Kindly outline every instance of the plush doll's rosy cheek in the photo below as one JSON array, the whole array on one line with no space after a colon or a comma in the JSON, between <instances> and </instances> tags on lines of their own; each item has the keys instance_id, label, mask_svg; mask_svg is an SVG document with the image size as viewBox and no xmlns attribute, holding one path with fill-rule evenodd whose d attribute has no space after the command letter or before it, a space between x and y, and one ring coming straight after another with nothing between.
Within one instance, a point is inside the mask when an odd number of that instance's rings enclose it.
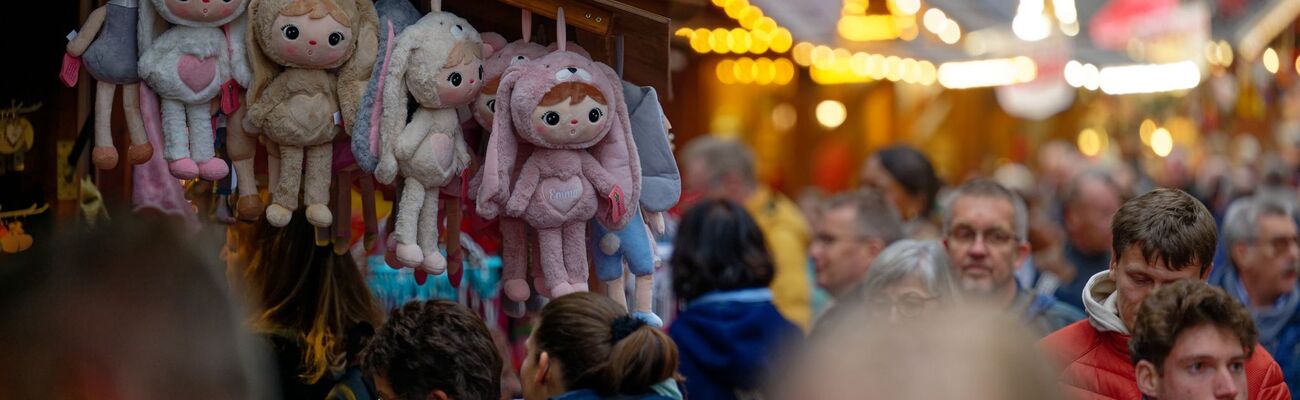
<instances>
[{"instance_id":1,"label":"plush doll's rosy cheek","mask_svg":"<svg viewBox=\"0 0 1300 400\"><path fill-rule=\"evenodd\" d=\"M542 99L539 106L532 113L532 119L535 131L546 141L554 145L571 145L589 143L600 140L609 130L608 102L596 87L588 84L576 82L566 82L555 86Z\"/></svg>"},{"instance_id":2,"label":"plush doll's rosy cheek","mask_svg":"<svg viewBox=\"0 0 1300 400\"><path fill-rule=\"evenodd\" d=\"M295 16L279 15L273 24L279 31L273 38L269 51L274 53L287 62L307 68L325 68L335 65L349 52L353 38L353 31L328 14L320 18L312 18L311 13Z\"/></svg>"},{"instance_id":3,"label":"plush doll's rosy cheek","mask_svg":"<svg viewBox=\"0 0 1300 400\"><path fill-rule=\"evenodd\" d=\"M220 21L234 14L240 10L244 0L166 0L166 9L176 16L186 20L202 23L210 23Z\"/></svg>"},{"instance_id":4,"label":"plush doll's rosy cheek","mask_svg":"<svg viewBox=\"0 0 1300 400\"><path fill-rule=\"evenodd\" d=\"M481 60L477 57L470 57L457 65L443 68L435 82L439 98L444 105L466 104L477 95L483 83L483 68Z\"/></svg>"}]
</instances>

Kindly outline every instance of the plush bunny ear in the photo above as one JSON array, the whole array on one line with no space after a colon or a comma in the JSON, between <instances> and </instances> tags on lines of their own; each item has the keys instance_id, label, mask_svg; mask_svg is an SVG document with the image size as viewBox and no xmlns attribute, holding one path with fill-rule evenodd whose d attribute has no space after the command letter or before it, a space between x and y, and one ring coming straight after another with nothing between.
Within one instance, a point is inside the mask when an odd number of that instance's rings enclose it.
<instances>
[{"instance_id":1,"label":"plush bunny ear","mask_svg":"<svg viewBox=\"0 0 1300 400\"><path fill-rule=\"evenodd\" d=\"M139 2L138 11L139 17L137 21L137 38L138 54L143 54L152 47L153 41L164 31L168 29L168 23L164 21L155 9L154 0L143 0Z\"/></svg>"},{"instance_id":2,"label":"plush bunny ear","mask_svg":"<svg viewBox=\"0 0 1300 400\"><path fill-rule=\"evenodd\" d=\"M379 34L382 45L370 78L368 90L363 95L355 117L356 122L353 127L352 140L353 153L359 167L366 172L374 172L378 160L380 148L378 142L382 125L384 105L384 92L386 83L386 76L396 41L396 28L393 20L386 18Z\"/></svg>"},{"instance_id":3,"label":"plush bunny ear","mask_svg":"<svg viewBox=\"0 0 1300 400\"><path fill-rule=\"evenodd\" d=\"M261 48L259 28L274 29L268 26L263 26L265 18L259 18L263 12L273 12L278 11L266 9L266 0L252 0L248 7L247 14L248 21L245 39L246 56L252 72L252 81L247 89L247 98L251 103L260 99L262 93L274 78L282 72L283 67L269 58Z\"/></svg>"},{"instance_id":4,"label":"plush bunny ear","mask_svg":"<svg viewBox=\"0 0 1300 400\"><path fill-rule=\"evenodd\" d=\"M506 46L509 42L501 35L494 32L487 32L485 33L481 33L481 39L484 44L490 46L494 51L499 50ZM489 54L485 54L481 57L485 59L491 56Z\"/></svg>"},{"instance_id":5,"label":"plush bunny ear","mask_svg":"<svg viewBox=\"0 0 1300 400\"><path fill-rule=\"evenodd\" d=\"M371 76L378 51L378 15L371 0L352 0L356 11L353 17L355 37L357 38L356 47L350 59L340 67L337 89L340 110L345 124L345 132L352 134L357 113L368 82Z\"/></svg>"},{"instance_id":6,"label":"plush bunny ear","mask_svg":"<svg viewBox=\"0 0 1300 400\"><path fill-rule=\"evenodd\" d=\"M511 66L503 74L498 88L492 130L485 157L481 184L478 197L479 211L480 215L489 219L496 217L498 212L504 207L508 198L512 182L511 176L517 162L519 143L515 131L512 115L512 95L517 82L524 74L518 66ZM488 203L497 206L493 208L483 208Z\"/></svg>"},{"instance_id":7,"label":"plush bunny ear","mask_svg":"<svg viewBox=\"0 0 1300 400\"><path fill-rule=\"evenodd\" d=\"M620 80L616 72L605 64L593 63L606 81L604 86L612 88L612 97L609 105L612 118L610 132L599 142L589 150L601 165L607 170L618 185L622 192L616 203L611 203L607 193L598 193L601 200L598 216L603 219L606 226L612 229L620 229L631 219L639 205L641 190L641 165L630 125L630 119ZM611 209L623 210L622 214L611 217L610 213Z\"/></svg>"},{"instance_id":8,"label":"plush bunny ear","mask_svg":"<svg viewBox=\"0 0 1300 400\"><path fill-rule=\"evenodd\" d=\"M375 136L370 137L371 150L381 157L385 154L393 152L396 141L407 123L408 113L408 98L406 80L407 69L409 60L416 47L420 37L418 27L413 27L397 38L397 44L393 50L391 58L386 64L382 80L383 90L382 102L376 106L381 107L382 117L382 124L378 130L372 128L369 133Z\"/></svg>"}]
</instances>

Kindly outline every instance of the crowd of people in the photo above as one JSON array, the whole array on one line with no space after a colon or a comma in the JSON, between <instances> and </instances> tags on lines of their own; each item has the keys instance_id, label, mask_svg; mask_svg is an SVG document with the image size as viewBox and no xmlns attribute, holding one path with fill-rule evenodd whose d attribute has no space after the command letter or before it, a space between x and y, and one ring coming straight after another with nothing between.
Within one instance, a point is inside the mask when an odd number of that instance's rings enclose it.
<instances>
[{"instance_id":1,"label":"crowd of people","mask_svg":"<svg viewBox=\"0 0 1300 400\"><path fill-rule=\"evenodd\" d=\"M667 261L677 311L661 330L602 294L576 293L549 300L538 312L518 362L477 314L461 304L439 300L410 302L384 315L354 258L315 245L313 228L300 217L284 229L262 224L230 228L221 250L226 266L216 266L206 240L188 240L159 221L123 221L91 232L68 232L0 273L0 350L11 362L0 363L0 391L6 398L419 399L937 399L1289 399L1291 385L1300 384L1300 255L1293 165L1260 171L1262 184L1244 187L1220 174L1192 182L1154 181L1128 166L1094 164L1058 142L1042 147L1037 175L1017 163L946 186L926 154L905 145L885 148L868 157L856 189L798 204L759 180L751 151L737 141L704 136L681 150L684 198Z\"/></svg>"}]
</instances>

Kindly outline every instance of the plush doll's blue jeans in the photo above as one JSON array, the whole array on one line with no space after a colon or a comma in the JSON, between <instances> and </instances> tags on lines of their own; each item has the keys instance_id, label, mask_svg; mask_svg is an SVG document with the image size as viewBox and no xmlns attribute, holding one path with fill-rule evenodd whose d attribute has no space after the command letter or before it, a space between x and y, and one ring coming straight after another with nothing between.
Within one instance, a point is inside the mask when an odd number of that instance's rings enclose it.
<instances>
[{"instance_id":1,"label":"plush doll's blue jeans","mask_svg":"<svg viewBox=\"0 0 1300 400\"><path fill-rule=\"evenodd\" d=\"M594 253L594 263L597 275L600 280L606 282L623 277L623 260L627 261L628 268L636 277L654 273L654 256L651 241L639 207L638 206L633 216L627 225L621 230L612 231L593 220L591 229L595 234L590 236L593 242L592 247L596 249ZM618 238L618 249L612 254L606 254L601 245L602 241L611 234Z\"/></svg>"}]
</instances>

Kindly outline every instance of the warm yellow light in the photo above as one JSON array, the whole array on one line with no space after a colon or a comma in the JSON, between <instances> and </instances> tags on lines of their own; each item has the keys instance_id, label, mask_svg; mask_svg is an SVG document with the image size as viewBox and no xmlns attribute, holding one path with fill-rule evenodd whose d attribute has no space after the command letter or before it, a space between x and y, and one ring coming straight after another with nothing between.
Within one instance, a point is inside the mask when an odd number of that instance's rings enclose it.
<instances>
[{"instance_id":1,"label":"warm yellow light","mask_svg":"<svg viewBox=\"0 0 1300 400\"><path fill-rule=\"evenodd\" d=\"M735 62L734 70L738 83L747 84L753 82L756 77L755 65L754 60L747 57L742 57Z\"/></svg>"},{"instance_id":2,"label":"warm yellow light","mask_svg":"<svg viewBox=\"0 0 1300 400\"><path fill-rule=\"evenodd\" d=\"M754 29L758 20L764 16L762 11L758 7L750 6L741 11L738 19L737 19L741 26L747 29Z\"/></svg>"},{"instance_id":3,"label":"warm yellow light","mask_svg":"<svg viewBox=\"0 0 1300 400\"><path fill-rule=\"evenodd\" d=\"M899 32L892 15L845 15L838 21L838 32L844 39L852 41L868 41L889 40L899 37Z\"/></svg>"},{"instance_id":4,"label":"warm yellow light","mask_svg":"<svg viewBox=\"0 0 1300 400\"><path fill-rule=\"evenodd\" d=\"M823 126L827 128L832 129L839 127L845 120L847 116L847 111L845 105L839 101L831 100L824 100L818 104L815 111L818 122Z\"/></svg>"},{"instance_id":5,"label":"warm yellow light","mask_svg":"<svg viewBox=\"0 0 1300 400\"><path fill-rule=\"evenodd\" d=\"M962 62L950 62L942 64L938 69L938 81L945 87L952 89L1009 85L1031 81L1036 77L1036 65L1033 60L1026 57L1015 57L1008 59L996 59Z\"/></svg>"},{"instance_id":6,"label":"warm yellow light","mask_svg":"<svg viewBox=\"0 0 1300 400\"><path fill-rule=\"evenodd\" d=\"M763 31L750 31L749 34L751 41L749 51L755 54L761 54L766 52L769 50L770 42L770 34Z\"/></svg>"},{"instance_id":7,"label":"warm yellow light","mask_svg":"<svg viewBox=\"0 0 1300 400\"><path fill-rule=\"evenodd\" d=\"M716 6L720 7L724 7L728 5L731 1L732 0L712 0L712 3Z\"/></svg>"},{"instance_id":8,"label":"warm yellow light","mask_svg":"<svg viewBox=\"0 0 1300 400\"><path fill-rule=\"evenodd\" d=\"M1276 51L1270 47L1265 50L1262 57L1262 62L1266 70L1270 73L1276 73L1279 69L1279 57Z\"/></svg>"},{"instance_id":9,"label":"warm yellow light","mask_svg":"<svg viewBox=\"0 0 1300 400\"><path fill-rule=\"evenodd\" d=\"M1078 22L1064 23L1060 24L1060 28L1063 34L1067 36L1072 37L1077 36L1080 31L1080 26Z\"/></svg>"},{"instance_id":10,"label":"warm yellow light","mask_svg":"<svg viewBox=\"0 0 1300 400\"><path fill-rule=\"evenodd\" d=\"M773 64L775 72L774 83L780 85L784 85L790 83L793 79L796 71L794 66L788 59L780 58L775 60Z\"/></svg>"},{"instance_id":11,"label":"warm yellow light","mask_svg":"<svg viewBox=\"0 0 1300 400\"><path fill-rule=\"evenodd\" d=\"M959 39L960 41L961 33L960 28L956 21L952 20L948 20L943 29L938 35L943 42L949 44L955 44Z\"/></svg>"},{"instance_id":12,"label":"warm yellow light","mask_svg":"<svg viewBox=\"0 0 1300 400\"><path fill-rule=\"evenodd\" d=\"M1038 13L1019 13L1013 18L1012 25L1013 33L1019 38L1023 40L1032 42L1044 39L1050 34L1050 21L1040 12ZM1022 5L1026 2L1022 0Z\"/></svg>"},{"instance_id":13,"label":"warm yellow light","mask_svg":"<svg viewBox=\"0 0 1300 400\"><path fill-rule=\"evenodd\" d=\"M821 68L829 68L835 61L835 55L833 50L826 46L818 46L813 49L811 58L812 64Z\"/></svg>"},{"instance_id":14,"label":"warm yellow light","mask_svg":"<svg viewBox=\"0 0 1300 400\"><path fill-rule=\"evenodd\" d=\"M775 79L775 71L772 60L764 57L765 58L758 58L755 62L755 69L757 74L755 79L755 83L762 85L771 84Z\"/></svg>"},{"instance_id":15,"label":"warm yellow light","mask_svg":"<svg viewBox=\"0 0 1300 400\"><path fill-rule=\"evenodd\" d=\"M892 4L899 13L906 15L915 15L919 10L921 5L919 0L893 0Z\"/></svg>"},{"instance_id":16,"label":"warm yellow light","mask_svg":"<svg viewBox=\"0 0 1300 400\"><path fill-rule=\"evenodd\" d=\"M1083 83L1082 77L1083 71L1083 65L1075 60L1070 60L1065 64L1063 71L1063 76L1068 85L1075 87L1081 87Z\"/></svg>"},{"instance_id":17,"label":"warm yellow light","mask_svg":"<svg viewBox=\"0 0 1300 400\"><path fill-rule=\"evenodd\" d=\"M770 43L769 45L771 50L777 53L784 53L790 50L793 43L793 38L791 32L784 28L779 28L771 34L769 39Z\"/></svg>"},{"instance_id":18,"label":"warm yellow light","mask_svg":"<svg viewBox=\"0 0 1300 400\"><path fill-rule=\"evenodd\" d=\"M1027 57L1022 56L1012 58L1012 67L1014 72L1014 76L1017 82L1029 82L1035 80L1037 71L1035 62Z\"/></svg>"},{"instance_id":19,"label":"warm yellow light","mask_svg":"<svg viewBox=\"0 0 1300 400\"><path fill-rule=\"evenodd\" d=\"M923 26L932 33L937 33L942 31L948 20L947 15L941 10L936 8L932 8L923 13Z\"/></svg>"},{"instance_id":20,"label":"warm yellow light","mask_svg":"<svg viewBox=\"0 0 1300 400\"><path fill-rule=\"evenodd\" d=\"M751 6L750 5L747 0L730 0L728 4L723 8L727 16L733 19L738 19L742 11Z\"/></svg>"},{"instance_id":21,"label":"warm yellow light","mask_svg":"<svg viewBox=\"0 0 1300 400\"><path fill-rule=\"evenodd\" d=\"M793 128L797 120L797 113L795 107L789 103L781 103L774 107L772 113L772 117L773 127L780 131L787 131Z\"/></svg>"},{"instance_id":22,"label":"warm yellow light","mask_svg":"<svg viewBox=\"0 0 1300 400\"><path fill-rule=\"evenodd\" d=\"M1081 131L1077 138L1077 145L1080 152L1089 157L1094 157L1101 153L1103 138L1094 130L1089 128Z\"/></svg>"},{"instance_id":23,"label":"warm yellow light","mask_svg":"<svg viewBox=\"0 0 1300 400\"><path fill-rule=\"evenodd\" d=\"M1083 66L1081 77L1082 77L1082 86L1089 90L1097 90L1100 86L1101 81L1099 68L1090 63Z\"/></svg>"},{"instance_id":24,"label":"warm yellow light","mask_svg":"<svg viewBox=\"0 0 1300 400\"><path fill-rule=\"evenodd\" d=\"M1173 141L1170 132L1164 128L1158 128L1152 133L1150 146L1155 154L1160 157L1166 157L1173 151Z\"/></svg>"},{"instance_id":25,"label":"warm yellow light","mask_svg":"<svg viewBox=\"0 0 1300 400\"><path fill-rule=\"evenodd\" d=\"M918 83L928 86L934 84L937 78L937 71L935 66L930 61L920 61L920 73Z\"/></svg>"},{"instance_id":26,"label":"warm yellow light","mask_svg":"<svg viewBox=\"0 0 1300 400\"><path fill-rule=\"evenodd\" d=\"M813 44L806 42L800 42L798 45L794 46L792 54L795 62L802 66L808 66L812 64L812 54L815 47Z\"/></svg>"},{"instance_id":27,"label":"warm yellow light","mask_svg":"<svg viewBox=\"0 0 1300 400\"><path fill-rule=\"evenodd\" d=\"M1139 128L1139 134L1141 142L1145 145L1150 146L1152 136L1157 127L1156 123L1152 120L1148 118L1142 121Z\"/></svg>"},{"instance_id":28,"label":"warm yellow light","mask_svg":"<svg viewBox=\"0 0 1300 400\"><path fill-rule=\"evenodd\" d=\"M845 0L841 11L843 15L863 15L866 13L868 6L868 2L865 0Z\"/></svg>"},{"instance_id":29,"label":"warm yellow light","mask_svg":"<svg viewBox=\"0 0 1300 400\"><path fill-rule=\"evenodd\" d=\"M886 72L886 79L896 82L902 78L904 70L902 59L896 56L890 56L886 58L886 64L888 68Z\"/></svg>"},{"instance_id":30,"label":"warm yellow light","mask_svg":"<svg viewBox=\"0 0 1300 400\"><path fill-rule=\"evenodd\" d=\"M693 50L699 53L706 53L710 51L711 47L711 31L706 29L701 28L694 31L694 32L690 38L690 44Z\"/></svg>"},{"instance_id":31,"label":"warm yellow light","mask_svg":"<svg viewBox=\"0 0 1300 400\"><path fill-rule=\"evenodd\" d=\"M717 64L715 71L717 77L722 84L732 84L736 83L735 61L728 59L724 59Z\"/></svg>"},{"instance_id":32,"label":"warm yellow light","mask_svg":"<svg viewBox=\"0 0 1300 400\"><path fill-rule=\"evenodd\" d=\"M729 52L729 47L727 42L729 39L729 30L722 28L717 28L710 32L708 42L709 46L712 51L721 54L725 54Z\"/></svg>"},{"instance_id":33,"label":"warm yellow light","mask_svg":"<svg viewBox=\"0 0 1300 400\"><path fill-rule=\"evenodd\" d=\"M734 28L729 33L727 41L728 48L734 53L741 54L748 52L752 43L752 39L746 30L739 28Z\"/></svg>"},{"instance_id":34,"label":"warm yellow light","mask_svg":"<svg viewBox=\"0 0 1300 400\"><path fill-rule=\"evenodd\" d=\"M756 21L753 29L758 31L762 31L770 33L776 30L778 26L774 19L770 17L765 16Z\"/></svg>"},{"instance_id":35,"label":"warm yellow light","mask_svg":"<svg viewBox=\"0 0 1300 400\"><path fill-rule=\"evenodd\" d=\"M921 68L919 63L917 60L910 58L905 58L902 63L902 72L901 79L907 83L915 83L920 80Z\"/></svg>"},{"instance_id":36,"label":"warm yellow light","mask_svg":"<svg viewBox=\"0 0 1300 400\"><path fill-rule=\"evenodd\" d=\"M1222 65L1227 66L1231 66L1234 56L1234 54L1231 45L1227 41L1221 40L1218 45L1218 57Z\"/></svg>"},{"instance_id":37,"label":"warm yellow light","mask_svg":"<svg viewBox=\"0 0 1300 400\"><path fill-rule=\"evenodd\" d=\"M1100 71L1099 76L1100 87L1103 92L1114 95L1141 93L1152 93L1191 89L1199 84L1201 77L1200 69L1195 62L1189 60L1175 63L1121 66L1106 67Z\"/></svg>"},{"instance_id":38,"label":"warm yellow light","mask_svg":"<svg viewBox=\"0 0 1300 400\"><path fill-rule=\"evenodd\" d=\"M1053 9L1057 20L1063 24L1076 23L1078 22L1076 9L1074 0L1053 0Z\"/></svg>"},{"instance_id":39,"label":"warm yellow light","mask_svg":"<svg viewBox=\"0 0 1300 400\"><path fill-rule=\"evenodd\" d=\"M694 30L690 28L683 27L675 31L675 36L684 37L689 39L693 36Z\"/></svg>"}]
</instances>

